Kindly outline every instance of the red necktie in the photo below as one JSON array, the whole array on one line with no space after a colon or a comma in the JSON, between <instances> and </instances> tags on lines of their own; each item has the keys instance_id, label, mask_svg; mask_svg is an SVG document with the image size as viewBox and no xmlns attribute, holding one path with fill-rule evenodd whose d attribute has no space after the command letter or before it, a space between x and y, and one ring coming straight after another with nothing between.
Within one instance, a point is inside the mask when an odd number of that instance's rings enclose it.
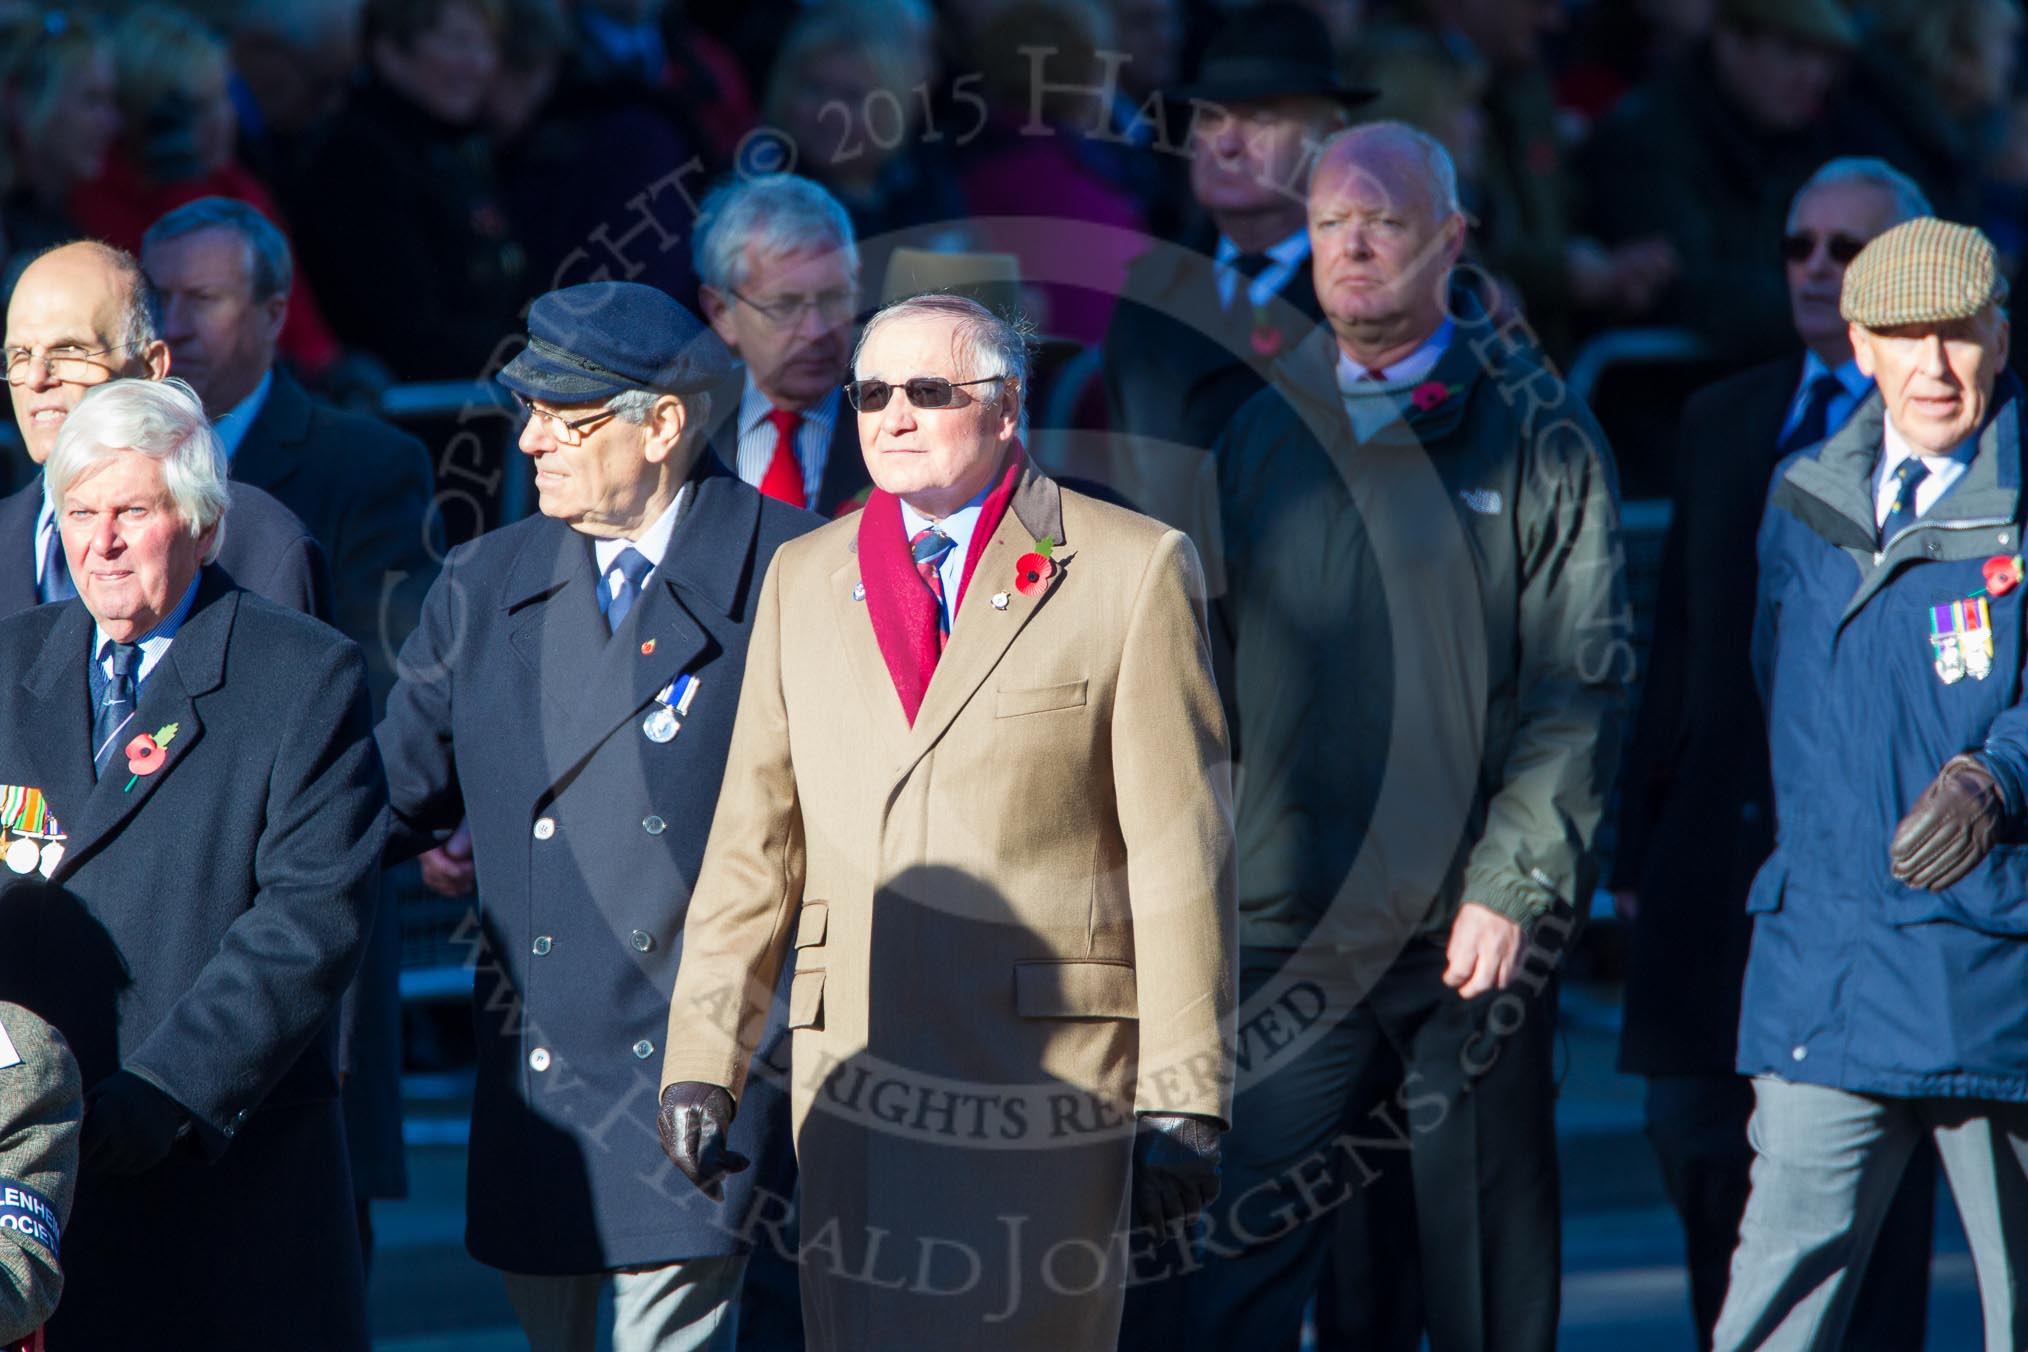
<instances>
[{"instance_id":1,"label":"red necktie","mask_svg":"<svg viewBox=\"0 0 2028 1352\"><path fill-rule=\"evenodd\" d=\"M808 507L803 470L795 452L795 435L803 416L795 410L774 408L766 416L778 434L772 460L758 488L763 494L799 508Z\"/></svg>"},{"instance_id":2,"label":"red necktie","mask_svg":"<svg viewBox=\"0 0 2028 1352\"><path fill-rule=\"evenodd\" d=\"M954 546L954 541L935 526L929 526L916 533L910 540L911 555L918 573L927 588L937 600L939 611L938 652L947 645L949 636L949 619L940 567L943 558Z\"/></svg>"}]
</instances>

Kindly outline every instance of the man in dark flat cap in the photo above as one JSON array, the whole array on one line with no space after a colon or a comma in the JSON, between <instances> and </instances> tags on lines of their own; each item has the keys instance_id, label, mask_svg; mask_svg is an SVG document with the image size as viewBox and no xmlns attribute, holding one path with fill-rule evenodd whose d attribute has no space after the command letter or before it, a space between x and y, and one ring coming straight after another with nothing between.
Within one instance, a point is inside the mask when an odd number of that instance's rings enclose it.
<instances>
[{"instance_id":1,"label":"man in dark flat cap","mask_svg":"<svg viewBox=\"0 0 2028 1352\"><path fill-rule=\"evenodd\" d=\"M533 460L541 514L452 550L403 651L380 733L393 807L389 862L445 842L466 819L478 886L476 1007L480 1044L470 1144L467 1247L500 1270L532 1348L576 1351L594 1347L602 1286L613 1285L616 1349L731 1349L748 1241L787 1208L766 1158L710 1200L676 1177L659 1149L656 1122L661 1046L690 897L723 773L758 591L774 549L820 522L741 483L706 445L710 390L733 370L721 341L680 304L647 285L603 281L549 292L530 307L528 346L499 375L528 413L519 445ZM733 1147L752 1158L772 1139L787 1153L785 1097L759 1076L741 1106Z\"/></svg>"},{"instance_id":2,"label":"man in dark flat cap","mask_svg":"<svg viewBox=\"0 0 2028 1352\"><path fill-rule=\"evenodd\" d=\"M1990 241L1975 229L1921 216L1875 237L1846 269L1840 302L1860 369L1876 386L1839 432L1789 459L1776 474L1760 536L1754 666L1769 725L1778 842L1745 902L1755 921L1742 1001L1736 1069L1754 1079L1752 1186L1714 1342L1719 1350L1839 1348L1866 1263L1903 1170L1920 1140L1933 1139L1961 1211L1981 1285L1986 1348L2021 1348L2028 1333L2028 996L2028 705L2023 699L2021 385L2007 370L2006 290Z\"/></svg>"}]
</instances>

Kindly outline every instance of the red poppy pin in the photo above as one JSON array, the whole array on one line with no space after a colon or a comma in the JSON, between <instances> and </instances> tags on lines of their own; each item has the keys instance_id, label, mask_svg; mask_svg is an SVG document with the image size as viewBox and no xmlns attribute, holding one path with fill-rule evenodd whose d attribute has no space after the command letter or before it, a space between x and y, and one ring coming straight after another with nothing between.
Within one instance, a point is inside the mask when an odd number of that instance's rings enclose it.
<instances>
[{"instance_id":1,"label":"red poppy pin","mask_svg":"<svg viewBox=\"0 0 2028 1352\"><path fill-rule=\"evenodd\" d=\"M1016 565L1016 590L1025 596L1038 595L1045 589L1057 566L1053 560L1054 539L1046 536L1037 541L1034 551L1021 556Z\"/></svg>"},{"instance_id":2,"label":"red poppy pin","mask_svg":"<svg viewBox=\"0 0 2028 1352\"><path fill-rule=\"evenodd\" d=\"M1411 402L1416 409L1426 412L1433 410L1460 391L1460 386L1448 385L1439 381L1431 380L1418 385L1411 391Z\"/></svg>"},{"instance_id":3,"label":"red poppy pin","mask_svg":"<svg viewBox=\"0 0 2028 1352\"><path fill-rule=\"evenodd\" d=\"M2023 575L2023 560L2021 556L1994 556L1985 561L1982 568L1988 595L1995 598L2005 595L2021 582Z\"/></svg>"},{"instance_id":4,"label":"red poppy pin","mask_svg":"<svg viewBox=\"0 0 2028 1352\"><path fill-rule=\"evenodd\" d=\"M173 722L150 734L143 733L130 740L125 749L131 777L123 792L130 791L140 777L155 774L166 762L168 745L174 740L180 726Z\"/></svg>"}]
</instances>

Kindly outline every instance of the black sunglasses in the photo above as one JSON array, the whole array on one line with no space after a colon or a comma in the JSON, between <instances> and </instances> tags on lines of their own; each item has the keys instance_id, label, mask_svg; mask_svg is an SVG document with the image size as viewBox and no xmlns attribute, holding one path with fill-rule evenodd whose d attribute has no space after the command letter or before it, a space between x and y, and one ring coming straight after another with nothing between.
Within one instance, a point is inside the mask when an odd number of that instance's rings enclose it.
<instances>
[{"instance_id":1,"label":"black sunglasses","mask_svg":"<svg viewBox=\"0 0 2028 1352\"><path fill-rule=\"evenodd\" d=\"M898 387L881 380L858 380L845 383L844 391L853 409L860 412L878 412L884 410L897 387L904 392L910 405L919 409L936 409L950 407L955 400L954 389L1009 378L1004 376L994 376L956 383L940 377L918 377L907 380Z\"/></svg>"},{"instance_id":2,"label":"black sunglasses","mask_svg":"<svg viewBox=\"0 0 2028 1352\"><path fill-rule=\"evenodd\" d=\"M1814 254L1819 244L1823 244L1832 260L1841 266L1849 265L1863 249L1867 242L1842 233L1835 233L1825 236L1805 233L1784 236L1781 247L1783 257L1787 263L1798 264L1808 261Z\"/></svg>"}]
</instances>

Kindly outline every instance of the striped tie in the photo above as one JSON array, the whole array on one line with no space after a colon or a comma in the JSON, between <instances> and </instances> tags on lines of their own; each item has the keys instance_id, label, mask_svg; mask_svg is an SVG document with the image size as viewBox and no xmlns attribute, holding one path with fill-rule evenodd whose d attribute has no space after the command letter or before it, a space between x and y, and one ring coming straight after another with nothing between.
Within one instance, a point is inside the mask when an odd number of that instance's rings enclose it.
<instances>
[{"instance_id":1,"label":"striped tie","mask_svg":"<svg viewBox=\"0 0 2028 1352\"><path fill-rule=\"evenodd\" d=\"M102 776L115 757L124 731L135 713L135 693L133 675L141 650L138 644L123 644L108 640L100 658L110 657L111 672L94 715L93 737L95 775Z\"/></svg>"},{"instance_id":2,"label":"striped tie","mask_svg":"<svg viewBox=\"0 0 2028 1352\"><path fill-rule=\"evenodd\" d=\"M940 571L940 564L955 542L933 525L916 533L910 540L911 554L917 570L925 585L938 602L939 614L939 652L947 642L950 630L950 618Z\"/></svg>"}]
</instances>

